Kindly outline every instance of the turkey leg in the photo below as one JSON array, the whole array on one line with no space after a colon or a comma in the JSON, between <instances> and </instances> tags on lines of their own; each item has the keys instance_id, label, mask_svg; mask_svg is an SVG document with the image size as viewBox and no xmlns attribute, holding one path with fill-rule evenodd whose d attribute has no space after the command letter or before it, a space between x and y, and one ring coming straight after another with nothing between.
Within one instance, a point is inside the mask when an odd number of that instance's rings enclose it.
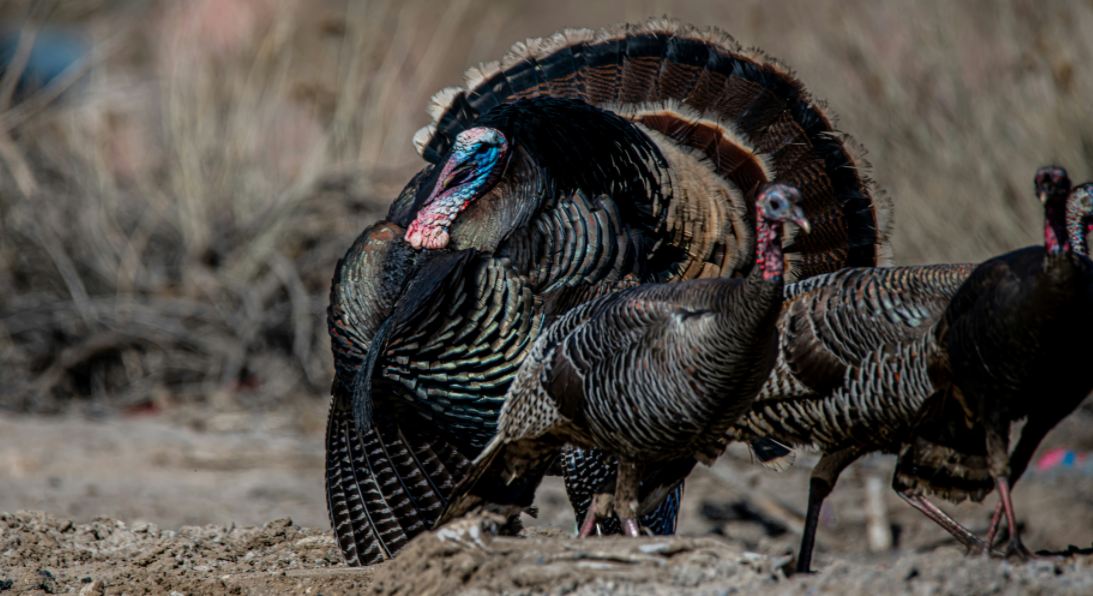
<instances>
[{"instance_id":1,"label":"turkey leg","mask_svg":"<svg viewBox=\"0 0 1093 596\"><path fill-rule=\"evenodd\" d=\"M825 453L811 472L807 514L797 561L796 571L800 573L811 573L810 567L819 517L824 500L832 491L840 474L851 463L859 458L863 454L859 449L852 447L830 453Z\"/></svg>"},{"instance_id":2,"label":"turkey leg","mask_svg":"<svg viewBox=\"0 0 1093 596\"><path fill-rule=\"evenodd\" d=\"M1009 486L1011 490L1026 470L1031 459L1039 445L1048 432L1054 427L1055 423L1036 418L1028 421L1022 430L1020 438L1009 458L1010 462ZM1001 499L994 510L986 539L986 544L993 547L1001 521L1004 509Z\"/></svg>"},{"instance_id":3,"label":"turkey leg","mask_svg":"<svg viewBox=\"0 0 1093 596\"><path fill-rule=\"evenodd\" d=\"M578 538L588 538L596 529L599 518L609 516L614 509L613 504L614 496L610 493L595 493L593 497L579 531Z\"/></svg>"},{"instance_id":4,"label":"turkey leg","mask_svg":"<svg viewBox=\"0 0 1093 596\"><path fill-rule=\"evenodd\" d=\"M637 520L639 488L640 477L637 464L627 460L620 458L616 482L615 497L615 510L625 534L631 537L640 537L640 527Z\"/></svg>"},{"instance_id":5,"label":"turkey leg","mask_svg":"<svg viewBox=\"0 0 1093 596\"><path fill-rule=\"evenodd\" d=\"M1009 540L1007 548L1007 555L1014 555L1023 559L1031 558L1031 554L1021 541L1010 494L1009 469L1009 457L1007 437L1003 437L994 424L987 427L987 446L988 458L991 472L995 479L999 497L1006 517L1009 534Z\"/></svg>"}]
</instances>

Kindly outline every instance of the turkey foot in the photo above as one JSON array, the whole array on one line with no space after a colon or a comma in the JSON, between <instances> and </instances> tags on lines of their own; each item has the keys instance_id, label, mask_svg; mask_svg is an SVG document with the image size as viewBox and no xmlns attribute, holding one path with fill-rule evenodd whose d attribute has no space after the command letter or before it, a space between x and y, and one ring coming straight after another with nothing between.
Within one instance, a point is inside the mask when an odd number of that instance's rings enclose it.
<instances>
[{"instance_id":1,"label":"turkey foot","mask_svg":"<svg viewBox=\"0 0 1093 596\"><path fill-rule=\"evenodd\" d=\"M638 490L640 478L637 464L620 458L616 480L615 499L615 509L625 534L631 537L640 537L640 527L637 521L638 497Z\"/></svg>"},{"instance_id":2,"label":"turkey foot","mask_svg":"<svg viewBox=\"0 0 1093 596\"><path fill-rule=\"evenodd\" d=\"M598 518L610 515L613 510L613 496L609 493L596 493L593 497L579 531L578 538L588 538L596 529Z\"/></svg>"},{"instance_id":3,"label":"turkey foot","mask_svg":"<svg viewBox=\"0 0 1093 596\"><path fill-rule=\"evenodd\" d=\"M1009 540L1005 550L1005 557L1016 557L1024 561L1035 557L1023 544L1020 538L1013 506L1010 494L1009 483L1007 476L1001 476L996 479L998 492L1002 508L1006 517Z\"/></svg>"}]
</instances>

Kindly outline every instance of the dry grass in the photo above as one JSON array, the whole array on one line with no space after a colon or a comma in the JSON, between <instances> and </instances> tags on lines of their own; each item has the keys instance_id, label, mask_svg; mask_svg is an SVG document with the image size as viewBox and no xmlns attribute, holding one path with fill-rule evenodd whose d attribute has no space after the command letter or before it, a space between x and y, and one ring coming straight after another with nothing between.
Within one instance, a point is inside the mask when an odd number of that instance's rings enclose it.
<instances>
[{"instance_id":1,"label":"dry grass","mask_svg":"<svg viewBox=\"0 0 1093 596\"><path fill-rule=\"evenodd\" d=\"M423 106L433 90L457 82L466 63L496 57L515 40L572 25L596 26L665 13L699 24L717 23L747 45L758 45L797 69L803 80L839 114L841 126L868 148L874 176L896 203L895 254L898 261L975 260L1036 240L1038 215L1029 180L1036 165L1057 159L1082 179L1093 156L1093 71L1093 5L1089 2L758 2L605 3L459 0L441 4L419 0L374 2L255 0L142 3L88 0L53 4L27 3L0 8L7 18L30 16L46 26L76 22L92 42L90 62L62 103L44 101L62 85L21 103L4 102L6 86L0 81L0 398L3 407L52 410L74 395L117 406L199 399L262 407L303 394L322 396L330 379L323 316L332 266L360 229L380 214L416 164L408 138L424 121Z\"/></svg>"}]
</instances>

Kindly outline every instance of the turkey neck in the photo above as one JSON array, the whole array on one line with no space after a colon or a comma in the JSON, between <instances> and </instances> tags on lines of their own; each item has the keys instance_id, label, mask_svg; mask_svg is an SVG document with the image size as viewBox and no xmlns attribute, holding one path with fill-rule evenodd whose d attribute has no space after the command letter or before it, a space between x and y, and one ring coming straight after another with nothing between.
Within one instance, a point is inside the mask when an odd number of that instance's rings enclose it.
<instances>
[{"instance_id":1,"label":"turkey neck","mask_svg":"<svg viewBox=\"0 0 1093 596\"><path fill-rule=\"evenodd\" d=\"M1089 256L1087 241L1088 234L1093 227L1093 218L1083 210L1080 206L1072 204L1069 198L1065 210L1065 216L1066 236L1069 242L1071 250L1075 253L1084 256Z\"/></svg>"},{"instance_id":2,"label":"turkey neck","mask_svg":"<svg viewBox=\"0 0 1093 596\"><path fill-rule=\"evenodd\" d=\"M714 301L718 314L733 318L740 318L745 312L767 315L771 312L777 313L781 306L784 282L784 262L782 244L782 223L759 216L755 229L756 233L756 243L755 264L747 276L742 287L727 284L725 279L711 279L710 284L720 289Z\"/></svg>"},{"instance_id":3,"label":"turkey neck","mask_svg":"<svg viewBox=\"0 0 1093 596\"><path fill-rule=\"evenodd\" d=\"M1044 248L1049 255L1057 255L1070 252L1074 243L1069 236L1066 221L1066 197L1052 197L1045 205L1044 236ZM1084 245L1084 242L1076 242L1080 245Z\"/></svg>"},{"instance_id":4,"label":"turkey neck","mask_svg":"<svg viewBox=\"0 0 1093 596\"><path fill-rule=\"evenodd\" d=\"M1076 218L1070 211L1067 197L1060 197L1050 200L1045 206L1044 239L1045 260L1044 265L1044 275L1057 283L1048 286L1064 293L1074 291L1068 284L1073 278L1088 274L1087 252L1086 247L1088 223L1084 217Z\"/></svg>"},{"instance_id":5,"label":"turkey neck","mask_svg":"<svg viewBox=\"0 0 1093 596\"><path fill-rule=\"evenodd\" d=\"M750 322L760 326L765 325L767 320L776 318L781 306L784 282L784 262L782 244L782 222L769 220L761 215L758 215L755 229L756 235L755 265L745 279L744 285L739 295L731 292L724 293L718 309L721 315L739 320L743 317L754 319ZM774 334L773 325L769 333ZM760 329L759 336L765 335ZM757 206L757 214L762 213Z\"/></svg>"},{"instance_id":6,"label":"turkey neck","mask_svg":"<svg viewBox=\"0 0 1093 596\"><path fill-rule=\"evenodd\" d=\"M784 261L781 240L782 222L773 222L759 215L756 230L757 239L756 246L756 267L763 281L777 285L780 294L783 283Z\"/></svg>"},{"instance_id":7,"label":"turkey neck","mask_svg":"<svg viewBox=\"0 0 1093 596\"><path fill-rule=\"evenodd\" d=\"M753 347L764 347L777 333L775 323L781 308L784 282L784 262L781 240L783 223L779 221L771 221L759 214L756 226L756 248L755 263L738 292L731 291L731 284L726 284L724 279L710 280L726 290L720 293L717 308L720 317L727 319L726 324L718 325L718 335L723 336L726 346L738 341L742 330L754 339Z\"/></svg>"}]
</instances>

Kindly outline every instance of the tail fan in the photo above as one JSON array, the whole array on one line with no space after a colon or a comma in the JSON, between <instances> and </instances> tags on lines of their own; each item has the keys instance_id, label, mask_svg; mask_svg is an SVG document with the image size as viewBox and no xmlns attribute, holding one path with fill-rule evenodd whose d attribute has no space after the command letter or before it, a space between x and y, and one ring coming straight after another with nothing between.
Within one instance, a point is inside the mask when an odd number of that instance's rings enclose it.
<instances>
[{"instance_id":1,"label":"tail fan","mask_svg":"<svg viewBox=\"0 0 1093 596\"><path fill-rule=\"evenodd\" d=\"M789 70L756 50L744 50L728 35L716 30L699 31L668 19L653 19L643 24L618 26L601 30L569 29L549 37L517 43L502 60L469 69L464 87L450 87L435 95L429 110L434 123L420 130L413 141L425 158L434 163L444 155L456 135L496 106L527 98L548 97L576 99L639 123L684 152L702 156L709 168L746 197L766 180L777 179L797 186L802 192L806 214L813 225L812 233L794 238L787 250L788 279L798 279L847 266L872 266L888 260L888 204L870 192L863 160L854 156L853 142L834 128L830 118ZM697 227L716 216L732 229L718 231L739 237L750 226L751 205L734 205L749 221L734 220L716 205L694 204L685 208L705 214L681 226ZM715 267L726 263L741 248L714 244L704 247L706 261ZM693 238L699 232L684 228L679 232Z\"/></svg>"}]
</instances>

